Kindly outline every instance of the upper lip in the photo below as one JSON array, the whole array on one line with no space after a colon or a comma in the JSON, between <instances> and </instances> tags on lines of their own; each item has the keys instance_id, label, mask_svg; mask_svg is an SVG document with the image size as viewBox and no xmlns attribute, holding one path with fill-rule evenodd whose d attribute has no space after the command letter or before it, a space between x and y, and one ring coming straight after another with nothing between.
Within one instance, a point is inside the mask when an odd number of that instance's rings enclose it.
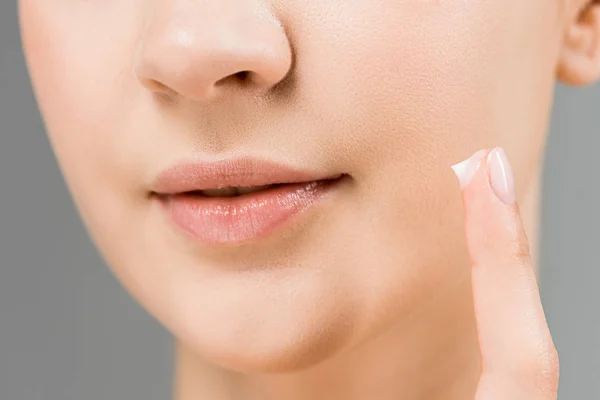
<instances>
[{"instance_id":1,"label":"upper lip","mask_svg":"<svg viewBox=\"0 0 600 400\"><path fill-rule=\"evenodd\" d=\"M167 169L158 175L152 186L152 192L159 194L172 194L229 187L245 187L275 184L296 183L339 178L343 174L328 174L298 169L282 164L271 161L249 157L210 162L181 162Z\"/></svg>"}]
</instances>

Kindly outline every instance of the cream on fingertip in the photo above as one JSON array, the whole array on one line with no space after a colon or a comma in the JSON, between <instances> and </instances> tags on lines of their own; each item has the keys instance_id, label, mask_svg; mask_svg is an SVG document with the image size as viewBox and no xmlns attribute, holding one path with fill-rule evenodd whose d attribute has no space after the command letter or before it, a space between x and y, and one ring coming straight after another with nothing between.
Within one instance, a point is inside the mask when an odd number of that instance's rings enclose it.
<instances>
[{"instance_id":1,"label":"cream on fingertip","mask_svg":"<svg viewBox=\"0 0 600 400\"><path fill-rule=\"evenodd\" d=\"M454 172L459 180L460 188L463 189L467 186L481 165L487 150L479 150L463 161L456 164L451 167Z\"/></svg>"}]
</instances>

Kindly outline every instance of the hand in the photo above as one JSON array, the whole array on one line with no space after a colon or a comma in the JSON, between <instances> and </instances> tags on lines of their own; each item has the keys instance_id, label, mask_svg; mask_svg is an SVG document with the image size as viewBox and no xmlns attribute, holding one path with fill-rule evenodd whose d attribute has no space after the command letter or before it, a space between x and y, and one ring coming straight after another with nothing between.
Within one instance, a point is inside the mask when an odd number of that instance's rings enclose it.
<instances>
[{"instance_id":1,"label":"hand","mask_svg":"<svg viewBox=\"0 0 600 400\"><path fill-rule=\"evenodd\" d=\"M559 374L558 355L550 334L540 299L535 271L530 257L528 240L525 234L515 196L512 172L504 152L500 147L491 151L481 150L467 160L452 167L458 177L462 191L466 217L466 236L472 264L472 285L476 318L483 368L476 394L475 400L548 400L557 398Z\"/></svg>"}]
</instances>

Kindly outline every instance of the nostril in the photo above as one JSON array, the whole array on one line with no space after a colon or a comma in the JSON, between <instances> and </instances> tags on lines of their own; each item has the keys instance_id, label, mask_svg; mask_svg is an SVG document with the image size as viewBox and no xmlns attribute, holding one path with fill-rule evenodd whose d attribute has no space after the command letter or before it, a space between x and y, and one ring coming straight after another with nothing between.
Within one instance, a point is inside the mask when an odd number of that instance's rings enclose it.
<instances>
[{"instance_id":1,"label":"nostril","mask_svg":"<svg viewBox=\"0 0 600 400\"><path fill-rule=\"evenodd\" d=\"M245 71L240 71L236 73L232 74L217 81L214 85L216 87L225 85L228 82L233 82L241 84L248 84L252 78L251 71L247 70L243 70Z\"/></svg>"},{"instance_id":2,"label":"nostril","mask_svg":"<svg viewBox=\"0 0 600 400\"><path fill-rule=\"evenodd\" d=\"M247 80L250 73L250 72L246 70L247 71L241 71L237 73L236 72L236 76L240 79L239 80L243 81Z\"/></svg>"}]
</instances>

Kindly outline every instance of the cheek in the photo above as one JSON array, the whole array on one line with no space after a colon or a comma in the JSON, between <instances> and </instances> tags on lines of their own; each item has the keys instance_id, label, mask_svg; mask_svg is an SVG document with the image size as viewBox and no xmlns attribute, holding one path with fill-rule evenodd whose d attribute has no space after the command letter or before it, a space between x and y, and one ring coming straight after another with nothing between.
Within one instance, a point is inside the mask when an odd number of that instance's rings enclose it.
<instances>
[{"instance_id":1,"label":"cheek","mask_svg":"<svg viewBox=\"0 0 600 400\"><path fill-rule=\"evenodd\" d=\"M144 153L146 146L157 146L139 138L151 129L145 125L149 120L140 118L136 121L132 117L139 102L135 95L137 83L132 77L132 59L137 33L137 12L133 7L134 1L117 2L113 1L99 2L92 8L89 2L62 1L21 0L20 13L23 46L33 87L51 144L76 205L92 237L104 255L125 281L133 283L144 271L114 261L126 259L126 252L137 252L145 239L143 214L147 209L139 206L140 196L131 196L132 191L140 187L140 179L133 171L139 170L140 154ZM144 262L138 262L141 269Z\"/></svg>"},{"instance_id":2,"label":"cheek","mask_svg":"<svg viewBox=\"0 0 600 400\"><path fill-rule=\"evenodd\" d=\"M125 1L117 10L115 2L106 2L103 7L89 7L83 2L66 1L62 2L26 0L20 2L20 14L23 44L32 82L41 112L52 144L68 184L75 195L105 185L114 186L115 177L123 177L122 169L118 169L110 159L123 160L121 167L131 162L131 135L125 135L129 127L132 107L135 102L131 95L125 95L135 82L131 80L132 62L131 56L134 46L136 22L132 1ZM105 24L110 21L110 30Z\"/></svg>"},{"instance_id":3,"label":"cheek","mask_svg":"<svg viewBox=\"0 0 600 400\"><path fill-rule=\"evenodd\" d=\"M315 105L309 109L310 117L333 124L332 134L322 139L328 146L340 149L340 164L355 166L357 177L370 179L393 162L401 172L385 183L415 183L426 174L435 174L483 147L505 146L516 165L518 187L524 187L540 152L550 107L559 37L557 7L547 7L544 1L535 0L524 3L518 0L465 2L461 0L437 1L414 1L410 0L373 6L371 2L353 2L351 6L307 12L309 23L292 23L292 30L299 38L298 72L307 84L301 88L302 102Z\"/></svg>"}]
</instances>

